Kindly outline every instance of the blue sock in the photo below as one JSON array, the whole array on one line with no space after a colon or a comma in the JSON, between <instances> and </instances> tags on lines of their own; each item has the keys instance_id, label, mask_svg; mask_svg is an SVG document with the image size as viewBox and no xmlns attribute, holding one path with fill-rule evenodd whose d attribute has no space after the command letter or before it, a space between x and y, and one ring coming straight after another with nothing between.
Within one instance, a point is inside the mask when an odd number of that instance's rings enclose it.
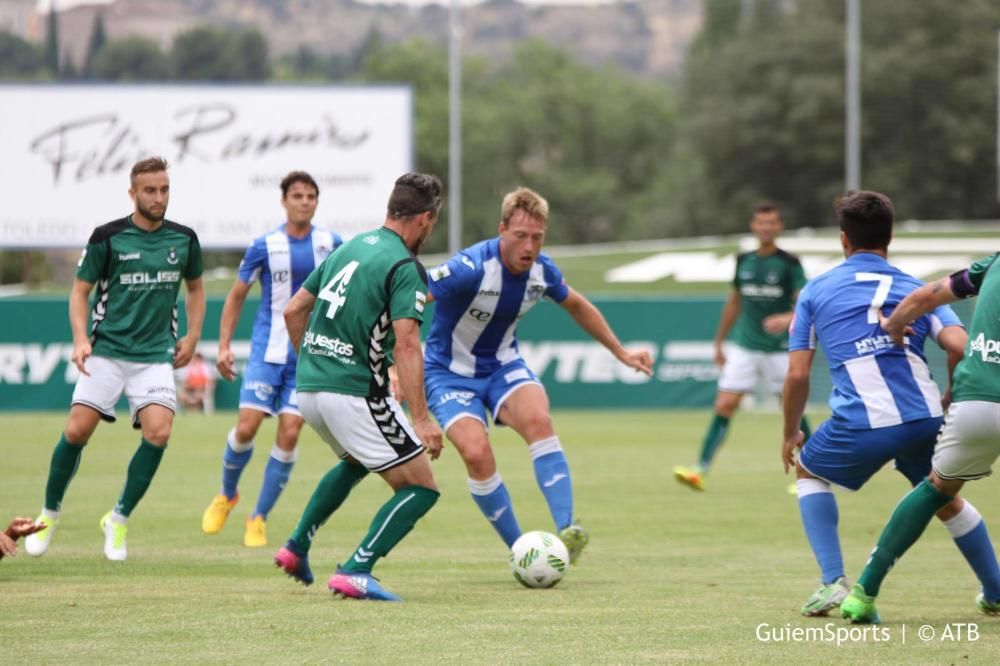
<instances>
[{"instance_id":1,"label":"blue sock","mask_svg":"<svg viewBox=\"0 0 1000 666\"><path fill-rule=\"evenodd\" d=\"M489 479L480 481L469 478L467 481L470 492L474 501L505 543L509 547L520 537L521 531L513 509L510 496L500 476L497 472Z\"/></svg>"},{"instance_id":2,"label":"blue sock","mask_svg":"<svg viewBox=\"0 0 1000 666\"><path fill-rule=\"evenodd\" d=\"M230 431L227 437L227 445L224 452L223 459L222 492L227 498L232 499L236 496L238 491L237 487L242 472L252 455L253 451L253 441L242 443L236 441L235 428Z\"/></svg>"},{"instance_id":3,"label":"blue sock","mask_svg":"<svg viewBox=\"0 0 1000 666\"><path fill-rule=\"evenodd\" d=\"M557 532L573 523L573 494L569 468L557 435L529 445L529 451L532 458L536 480L548 504Z\"/></svg>"},{"instance_id":4,"label":"blue sock","mask_svg":"<svg viewBox=\"0 0 1000 666\"><path fill-rule=\"evenodd\" d=\"M965 500L965 505L958 515L945 522L956 544L982 584L983 593L987 601L994 602L1000 601L1000 568L986 526L979 513L972 504Z\"/></svg>"},{"instance_id":5,"label":"blue sock","mask_svg":"<svg viewBox=\"0 0 1000 666\"><path fill-rule=\"evenodd\" d=\"M800 513L807 537L821 571L821 582L825 585L832 583L845 574L838 533L839 512L835 497L827 483L817 479L798 479L797 485Z\"/></svg>"},{"instance_id":6,"label":"blue sock","mask_svg":"<svg viewBox=\"0 0 1000 666\"><path fill-rule=\"evenodd\" d=\"M275 445L268 460L264 473L263 481L255 511L252 517L261 516L266 520L268 514L273 508L289 479L296 457L296 450L284 451Z\"/></svg>"}]
</instances>

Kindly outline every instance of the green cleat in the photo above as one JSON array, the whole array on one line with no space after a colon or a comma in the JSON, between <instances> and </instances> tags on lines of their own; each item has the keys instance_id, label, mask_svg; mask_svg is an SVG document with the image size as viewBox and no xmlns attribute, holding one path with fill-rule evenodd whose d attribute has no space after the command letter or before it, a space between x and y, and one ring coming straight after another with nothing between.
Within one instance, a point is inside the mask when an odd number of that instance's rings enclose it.
<instances>
[{"instance_id":1,"label":"green cleat","mask_svg":"<svg viewBox=\"0 0 1000 666\"><path fill-rule=\"evenodd\" d=\"M689 468L679 465L674 467L673 472L676 481L694 490L701 491L705 491L705 477L703 472L699 467Z\"/></svg>"},{"instance_id":2,"label":"green cleat","mask_svg":"<svg viewBox=\"0 0 1000 666\"><path fill-rule=\"evenodd\" d=\"M976 601L976 605L979 610L986 615L995 616L1000 615L1000 601L993 602L987 601L983 593L982 592L977 595Z\"/></svg>"},{"instance_id":3,"label":"green cleat","mask_svg":"<svg viewBox=\"0 0 1000 666\"><path fill-rule=\"evenodd\" d=\"M875 606L875 597L867 595L863 587L859 584L855 584L849 595L840 604L841 618L849 619L852 624L881 624L881 618Z\"/></svg>"},{"instance_id":4,"label":"green cleat","mask_svg":"<svg viewBox=\"0 0 1000 666\"><path fill-rule=\"evenodd\" d=\"M850 592L846 578L842 576L832 583L820 586L807 601L800 611L802 615L812 617L827 616L829 611L840 605Z\"/></svg>"},{"instance_id":5,"label":"green cleat","mask_svg":"<svg viewBox=\"0 0 1000 666\"><path fill-rule=\"evenodd\" d=\"M575 522L559 531L558 537L566 546L570 559L570 564L575 564L583 550L589 542L589 535L586 530L576 522Z\"/></svg>"}]
</instances>

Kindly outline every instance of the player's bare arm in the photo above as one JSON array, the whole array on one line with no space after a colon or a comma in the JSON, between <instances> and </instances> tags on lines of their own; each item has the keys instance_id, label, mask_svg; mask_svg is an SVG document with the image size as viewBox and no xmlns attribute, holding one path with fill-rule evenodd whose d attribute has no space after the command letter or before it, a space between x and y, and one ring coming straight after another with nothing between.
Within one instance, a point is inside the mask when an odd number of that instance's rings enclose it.
<instances>
[{"instance_id":1,"label":"player's bare arm","mask_svg":"<svg viewBox=\"0 0 1000 666\"><path fill-rule=\"evenodd\" d=\"M778 313L769 316L763 319L762 324L765 331L774 335L781 335L787 331L794 317L794 306L798 297L798 290L792 295L792 309L786 312Z\"/></svg>"},{"instance_id":2,"label":"player's bare arm","mask_svg":"<svg viewBox=\"0 0 1000 666\"><path fill-rule=\"evenodd\" d=\"M402 319L392 322L396 340L393 353L399 383L403 393L409 399L409 410L415 432L427 450L432 460L438 458L443 446L443 440L441 430L431 418L424 392L423 354L420 343L420 323L413 319Z\"/></svg>"},{"instance_id":3,"label":"player's bare arm","mask_svg":"<svg viewBox=\"0 0 1000 666\"><path fill-rule=\"evenodd\" d=\"M217 368L221 376L227 380L231 381L236 378L235 361L235 356L231 348L232 339L246 298L251 288L250 285L237 278L227 295L220 318L219 333L219 348L217 358Z\"/></svg>"},{"instance_id":4,"label":"player's bare arm","mask_svg":"<svg viewBox=\"0 0 1000 666\"><path fill-rule=\"evenodd\" d=\"M906 296L897 306L890 316L886 317L880 312L880 325L893 339L898 345L903 345L908 325L920 316L929 312L939 306L961 300L951 289L951 277L947 276L936 281L923 285Z\"/></svg>"},{"instance_id":5,"label":"player's bare arm","mask_svg":"<svg viewBox=\"0 0 1000 666\"><path fill-rule=\"evenodd\" d=\"M586 298L570 287L566 298L560 304L572 317L580 327L609 350L616 358L625 365L648 376L652 376L652 357L647 350L632 351L625 349L598 308Z\"/></svg>"},{"instance_id":6,"label":"player's bare arm","mask_svg":"<svg viewBox=\"0 0 1000 666\"><path fill-rule=\"evenodd\" d=\"M964 356L964 352L968 337L966 330L960 326L947 326L940 331L937 337L937 343L947 354L948 381L947 386L941 397L942 406L947 409L951 402L953 372Z\"/></svg>"},{"instance_id":7,"label":"player's bare arm","mask_svg":"<svg viewBox=\"0 0 1000 666\"><path fill-rule=\"evenodd\" d=\"M284 311L284 317L289 337L294 349L299 350L308 324L309 317L317 298L305 289L299 289L289 302Z\"/></svg>"},{"instance_id":8,"label":"player's bare arm","mask_svg":"<svg viewBox=\"0 0 1000 666\"><path fill-rule=\"evenodd\" d=\"M201 336L206 309L206 296L202 278L185 280L187 291L185 302L185 307L187 318L187 334L177 342L173 367L178 368L186 366L191 360Z\"/></svg>"},{"instance_id":9,"label":"player's bare arm","mask_svg":"<svg viewBox=\"0 0 1000 666\"><path fill-rule=\"evenodd\" d=\"M82 375L89 375L85 367L86 360L90 357L92 350L87 328L89 316L89 296L93 288L93 284L77 278L74 282L70 295L69 314L73 340L73 349L71 359Z\"/></svg>"},{"instance_id":10,"label":"player's bare arm","mask_svg":"<svg viewBox=\"0 0 1000 666\"><path fill-rule=\"evenodd\" d=\"M740 313L742 305L742 297L738 290L732 288L724 305L715 336L713 341L714 355L714 362L718 367L722 367L725 363L725 354L723 349L723 345L738 317Z\"/></svg>"},{"instance_id":11,"label":"player's bare arm","mask_svg":"<svg viewBox=\"0 0 1000 666\"><path fill-rule=\"evenodd\" d=\"M785 474L795 466L795 451L803 445L803 434L800 428L810 389L810 372L815 354L815 350L796 350L789 353L789 366L782 394L783 418L784 423L781 456Z\"/></svg>"}]
</instances>

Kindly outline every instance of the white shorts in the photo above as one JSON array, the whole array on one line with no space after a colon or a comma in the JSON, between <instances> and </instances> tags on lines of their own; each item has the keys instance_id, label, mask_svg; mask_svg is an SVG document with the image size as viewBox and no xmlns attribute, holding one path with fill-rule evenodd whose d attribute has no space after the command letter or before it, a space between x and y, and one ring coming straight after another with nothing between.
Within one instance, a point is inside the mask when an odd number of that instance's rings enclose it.
<instances>
[{"instance_id":1,"label":"white shorts","mask_svg":"<svg viewBox=\"0 0 1000 666\"><path fill-rule=\"evenodd\" d=\"M753 351L731 343L724 346L726 361L722 369L718 382L718 389L722 391L745 394L754 392L755 388L761 381L768 393L777 395L782 391L788 368L788 352L767 352Z\"/></svg>"},{"instance_id":2,"label":"white shorts","mask_svg":"<svg viewBox=\"0 0 1000 666\"><path fill-rule=\"evenodd\" d=\"M139 363L91 355L84 364L89 375L81 374L74 389L71 404L81 404L93 408L101 414L101 418L110 422L116 422L115 406L124 391L129 404L133 427L139 428L138 414L141 409L151 404L159 404L176 413L176 390L171 363Z\"/></svg>"},{"instance_id":3,"label":"white shorts","mask_svg":"<svg viewBox=\"0 0 1000 666\"><path fill-rule=\"evenodd\" d=\"M935 448L932 465L938 476L945 479L975 480L990 475L992 465L1000 455L1000 403L981 401L964 401L953 403L949 408Z\"/></svg>"},{"instance_id":4,"label":"white shorts","mask_svg":"<svg viewBox=\"0 0 1000 666\"><path fill-rule=\"evenodd\" d=\"M299 408L305 420L333 450L341 459L351 456L372 472L384 471L422 454L423 446L399 405L393 398L369 398L330 392L298 392Z\"/></svg>"}]
</instances>

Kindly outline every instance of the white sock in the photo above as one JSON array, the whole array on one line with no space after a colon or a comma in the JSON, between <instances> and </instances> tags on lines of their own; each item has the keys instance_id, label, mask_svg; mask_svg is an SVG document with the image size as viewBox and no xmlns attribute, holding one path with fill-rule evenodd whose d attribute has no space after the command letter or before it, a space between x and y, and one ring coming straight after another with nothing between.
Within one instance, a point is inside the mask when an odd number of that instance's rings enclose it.
<instances>
[{"instance_id":1,"label":"white sock","mask_svg":"<svg viewBox=\"0 0 1000 666\"><path fill-rule=\"evenodd\" d=\"M274 444L271 451L270 456L280 462L287 463L294 463L297 459L297 447L292 449L291 451L286 451L282 449L276 444Z\"/></svg>"},{"instance_id":2,"label":"white sock","mask_svg":"<svg viewBox=\"0 0 1000 666\"><path fill-rule=\"evenodd\" d=\"M227 434L227 444L234 453L243 453L253 448L254 442L252 439L248 442L238 442L236 438L236 429L235 427Z\"/></svg>"},{"instance_id":3,"label":"white sock","mask_svg":"<svg viewBox=\"0 0 1000 666\"><path fill-rule=\"evenodd\" d=\"M479 496L485 496L490 494L502 485L502 479L497 471L493 476L484 480L477 480L470 478L467 479L467 484L471 494Z\"/></svg>"},{"instance_id":4,"label":"white sock","mask_svg":"<svg viewBox=\"0 0 1000 666\"><path fill-rule=\"evenodd\" d=\"M824 493L833 493L831 485L827 482L823 480L814 478L801 478L796 481L797 496L800 498L813 494Z\"/></svg>"},{"instance_id":5,"label":"white sock","mask_svg":"<svg viewBox=\"0 0 1000 666\"><path fill-rule=\"evenodd\" d=\"M532 461L545 455L563 450L558 436L554 435L550 437L540 440L529 445L529 450Z\"/></svg>"},{"instance_id":6,"label":"white sock","mask_svg":"<svg viewBox=\"0 0 1000 666\"><path fill-rule=\"evenodd\" d=\"M977 509L968 501L964 499L964 505L957 515L946 521L944 523L953 539L957 539L969 533L975 529L982 520L981 516Z\"/></svg>"}]
</instances>

